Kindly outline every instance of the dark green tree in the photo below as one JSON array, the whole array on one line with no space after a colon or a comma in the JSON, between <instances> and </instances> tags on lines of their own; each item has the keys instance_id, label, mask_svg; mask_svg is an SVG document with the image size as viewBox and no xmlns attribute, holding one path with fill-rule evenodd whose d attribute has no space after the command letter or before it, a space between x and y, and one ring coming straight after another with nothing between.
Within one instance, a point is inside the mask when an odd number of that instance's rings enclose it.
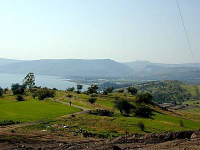
<instances>
[{"instance_id":1,"label":"dark green tree","mask_svg":"<svg viewBox=\"0 0 200 150\"><path fill-rule=\"evenodd\" d=\"M97 94L98 86L99 85L93 84L89 87L88 86L87 93L88 94Z\"/></svg>"},{"instance_id":2,"label":"dark green tree","mask_svg":"<svg viewBox=\"0 0 200 150\"><path fill-rule=\"evenodd\" d=\"M20 95L24 94L26 89L25 85L21 85L17 83L16 84L12 84L11 89L14 95Z\"/></svg>"},{"instance_id":3,"label":"dark green tree","mask_svg":"<svg viewBox=\"0 0 200 150\"><path fill-rule=\"evenodd\" d=\"M131 113L131 109L135 108L134 107L133 105L129 103L126 99L116 98L116 99L114 103L114 108L117 108L120 112L122 115L129 115Z\"/></svg>"},{"instance_id":4,"label":"dark green tree","mask_svg":"<svg viewBox=\"0 0 200 150\"><path fill-rule=\"evenodd\" d=\"M137 94L138 91L139 90L134 87L128 87L127 89L129 93L131 93L133 95Z\"/></svg>"},{"instance_id":5,"label":"dark green tree","mask_svg":"<svg viewBox=\"0 0 200 150\"><path fill-rule=\"evenodd\" d=\"M107 95L108 93L112 93L114 89L113 87L109 87L103 91L103 94Z\"/></svg>"},{"instance_id":6,"label":"dark green tree","mask_svg":"<svg viewBox=\"0 0 200 150\"><path fill-rule=\"evenodd\" d=\"M154 115L150 107L149 107L144 104L140 104L136 105L136 106L133 111L135 114L135 116L143 118L150 118Z\"/></svg>"},{"instance_id":7,"label":"dark green tree","mask_svg":"<svg viewBox=\"0 0 200 150\"><path fill-rule=\"evenodd\" d=\"M70 87L68 88L67 89L68 92L72 92L76 89L74 87Z\"/></svg>"},{"instance_id":8,"label":"dark green tree","mask_svg":"<svg viewBox=\"0 0 200 150\"><path fill-rule=\"evenodd\" d=\"M77 92L78 94L82 92L81 91L83 87L83 85L77 84Z\"/></svg>"},{"instance_id":9,"label":"dark green tree","mask_svg":"<svg viewBox=\"0 0 200 150\"><path fill-rule=\"evenodd\" d=\"M140 103L151 104L153 99L153 96L149 93L140 93L142 94L138 94L136 97L136 103Z\"/></svg>"}]
</instances>

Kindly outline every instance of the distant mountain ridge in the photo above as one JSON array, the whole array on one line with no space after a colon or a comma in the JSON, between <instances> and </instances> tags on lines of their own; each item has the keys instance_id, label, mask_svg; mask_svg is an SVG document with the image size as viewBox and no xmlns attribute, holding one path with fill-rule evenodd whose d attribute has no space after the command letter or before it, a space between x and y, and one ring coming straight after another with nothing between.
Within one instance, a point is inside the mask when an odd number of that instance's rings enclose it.
<instances>
[{"instance_id":1,"label":"distant mountain ridge","mask_svg":"<svg viewBox=\"0 0 200 150\"><path fill-rule=\"evenodd\" d=\"M21 60L10 59L0 58L0 67L6 65L18 62L21 62Z\"/></svg>"},{"instance_id":2,"label":"distant mountain ridge","mask_svg":"<svg viewBox=\"0 0 200 150\"><path fill-rule=\"evenodd\" d=\"M46 59L42 60L25 61L14 63L3 66L0 67L0 73L10 73L25 74L29 72L33 72L36 74L46 75L67 76L81 76L102 77L115 77L124 76L132 74L132 69L126 65L119 63L109 59L99 59L91 60L71 59Z\"/></svg>"},{"instance_id":3,"label":"distant mountain ridge","mask_svg":"<svg viewBox=\"0 0 200 150\"><path fill-rule=\"evenodd\" d=\"M195 84L197 80L200 84L200 75L197 71L194 64L190 63L184 64L170 64L154 63L147 61L136 61L132 62L120 63L110 59L93 59L89 60L77 59L50 59L34 60L26 61L7 59L0 59L0 73L22 74L26 74L30 72L34 72L35 74L44 75L50 75L66 77L117 77L121 78L121 77L133 80L173 80L190 81L194 81ZM197 63L198 70L200 70L200 63Z\"/></svg>"},{"instance_id":4,"label":"distant mountain ridge","mask_svg":"<svg viewBox=\"0 0 200 150\"><path fill-rule=\"evenodd\" d=\"M170 64L154 63L147 61L133 61L135 62L131 62L123 63L128 66L135 71L133 75L132 74L132 78L139 80L179 80L191 83L200 83L200 63L198 63L196 64L197 68L196 69L195 64L191 63L181 64Z\"/></svg>"}]
</instances>

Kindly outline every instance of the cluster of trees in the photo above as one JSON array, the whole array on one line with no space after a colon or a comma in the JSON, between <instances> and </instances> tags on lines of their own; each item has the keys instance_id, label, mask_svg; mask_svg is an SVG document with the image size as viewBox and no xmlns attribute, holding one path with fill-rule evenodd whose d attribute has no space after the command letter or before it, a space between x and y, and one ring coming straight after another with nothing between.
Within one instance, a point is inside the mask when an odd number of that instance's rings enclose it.
<instances>
[{"instance_id":1,"label":"cluster of trees","mask_svg":"<svg viewBox=\"0 0 200 150\"><path fill-rule=\"evenodd\" d=\"M138 117L151 118L153 115L151 108L147 105L149 104L153 104L152 102L153 96L149 93L141 93L136 95L136 101L134 102L129 101L126 99L118 97L116 98L114 107L118 109L122 115L129 116L131 114L132 114Z\"/></svg>"},{"instance_id":2,"label":"cluster of trees","mask_svg":"<svg viewBox=\"0 0 200 150\"><path fill-rule=\"evenodd\" d=\"M32 93L31 91L33 98L37 98L36 97L40 100L44 100L46 98L51 98L55 97L56 93L55 94L55 90L53 90L46 88L34 88L36 89L32 90Z\"/></svg>"},{"instance_id":3,"label":"cluster of trees","mask_svg":"<svg viewBox=\"0 0 200 150\"><path fill-rule=\"evenodd\" d=\"M139 90L142 92L150 92L153 96L153 101L156 102L162 103L165 102L178 102L180 103L185 100L192 99L198 99L190 94L192 93L190 93L181 86L184 84L179 81L153 81L151 82L143 83L138 86Z\"/></svg>"}]
</instances>

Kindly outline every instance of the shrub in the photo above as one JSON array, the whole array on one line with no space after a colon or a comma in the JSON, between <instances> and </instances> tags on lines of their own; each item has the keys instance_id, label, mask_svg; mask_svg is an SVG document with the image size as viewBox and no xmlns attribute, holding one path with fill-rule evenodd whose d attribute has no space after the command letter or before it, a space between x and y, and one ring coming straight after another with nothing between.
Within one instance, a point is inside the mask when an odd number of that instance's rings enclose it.
<instances>
[{"instance_id":1,"label":"shrub","mask_svg":"<svg viewBox=\"0 0 200 150\"><path fill-rule=\"evenodd\" d=\"M24 100L23 96L19 95L17 95L16 100L19 101L24 101Z\"/></svg>"},{"instance_id":2,"label":"shrub","mask_svg":"<svg viewBox=\"0 0 200 150\"><path fill-rule=\"evenodd\" d=\"M12 84L11 89L14 95L19 95L17 94L21 95L25 93L26 87L23 85L21 85L17 83L16 84Z\"/></svg>"},{"instance_id":3,"label":"shrub","mask_svg":"<svg viewBox=\"0 0 200 150\"><path fill-rule=\"evenodd\" d=\"M118 89L118 93L124 93L124 89L120 89L119 91Z\"/></svg>"},{"instance_id":4,"label":"shrub","mask_svg":"<svg viewBox=\"0 0 200 150\"><path fill-rule=\"evenodd\" d=\"M78 89L77 94L81 94L81 91L79 90Z\"/></svg>"},{"instance_id":5,"label":"shrub","mask_svg":"<svg viewBox=\"0 0 200 150\"><path fill-rule=\"evenodd\" d=\"M92 105L93 104L96 102L96 98L94 97L92 97L88 99L88 103L89 101Z\"/></svg>"},{"instance_id":6,"label":"shrub","mask_svg":"<svg viewBox=\"0 0 200 150\"><path fill-rule=\"evenodd\" d=\"M111 116L115 113L109 110L104 110L96 109L98 110L94 110L90 111L90 114L102 116Z\"/></svg>"},{"instance_id":7,"label":"shrub","mask_svg":"<svg viewBox=\"0 0 200 150\"><path fill-rule=\"evenodd\" d=\"M17 124L21 122L16 121L18 122L16 122L12 120L2 120L4 121L0 122L0 126L3 126Z\"/></svg>"},{"instance_id":8,"label":"shrub","mask_svg":"<svg viewBox=\"0 0 200 150\"><path fill-rule=\"evenodd\" d=\"M54 97L55 95L55 91L53 90L51 90L47 88L42 88L34 90L32 94L33 98L39 97L37 98L40 100L44 100L46 98Z\"/></svg>"},{"instance_id":9,"label":"shrub","mask_svg":"<svg viewBox=\"0 0 200 150\"><path fill-rule=\"evenodd\" d=\"M66 89L68 92L72 92L76 89L73 87L71 87L70 89L70 87Z\"/></svg>"},{"instance_id":10,"label":"shrub","mask_svg":"<svg viewBox=\"0 0 200 150\"><path fill-rule=\"evenodd\" d=\"M181 127L184 127L184 124L182 120L180 120L179 123Z\"/></svg>"},{"instance_id":11,"label":"shrub","mask_svg":"<svg viewBox=\"0 0 200 150\"><path fill-rule=\"evenodd\" d=\"M65 97L72 98L74 96L70 94L69 94Z\"/></svg>"},{"instance_id":12,"label":"shrub","mask_svg":"<svg viewBox=\"0 0 200 150\"><path fill-rule=\"evenodd\" d=\"M135 116L145 118L150 118L154 115L151 109L149 108L151 107L149 107L144 104L138 104L133 111L135 114Z\"/></svg>"},{"instance_id":13,"label":"shrub","mask_svg":"<svg viewBox=\"0 0 200 150\"><path fill-rule=\"evenodd\" d=\"M144 123L140 121L139 121L137 125L143 132L145 128L145 127Z\"/></svg>"}]
</instances>

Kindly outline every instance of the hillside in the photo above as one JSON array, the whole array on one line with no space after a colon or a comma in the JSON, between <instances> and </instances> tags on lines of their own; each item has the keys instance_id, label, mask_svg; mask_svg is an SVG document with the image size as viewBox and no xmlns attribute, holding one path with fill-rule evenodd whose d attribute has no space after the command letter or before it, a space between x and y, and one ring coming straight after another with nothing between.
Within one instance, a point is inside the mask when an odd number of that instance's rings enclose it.
<instances>
[{"instance_id":1,"label":"hillside","mask_svg":"<svg viewBox=\"0 0 200 150\"><path fill-rule=\"evenodd\" d=\"M170 64L154 63L147 61L133 61L135 62L131 62L123 63L128 66L135 71L131 78L134 78L138 80L179 80L190 83L200 83L200 74L195 67L196 66L192 63L182 64ZM200 65L198 62L197 64L198 70L200 69Z\"/></svg>"},{"instance_id":2,"label":"hillside","mask_svg":"<svg viewBox=\"0 0 200 150\"><path fill-rule=\"evenodd\" d=\"M25 101L16 101L16 96L14 96L10 90L2 97L0 97L0 111L2 115L0 117L0 147L4 147L18 149L28 149L32 148L43 149L94 149L98 148L100 143L102 149L113 149L113 143L122 146L126 148L130 147L134 148L136 143L139 145L153 144L163 142L189 138L196 132L191 130L198 130L200 125L199 119L193 120L194 116L198 116L196 114L190 115L191 119L189 119L180 113L163 110L159 107L155 106L150 106L153 110L154 115L150 118L137 117L133 115L128 116L122 115L120 113L117 109L113 109L114 103L117 97L127 98L128 101L133 102L135 101L133 96L127 93L126 94L118 93L111 93L107 95L97 94L95 104L91 104L88 100L91 96L83 93L79 94L75 92L57 91L55 97L42 100L32 98L29 92L24 95ZM96 109L103 110L114 111L114 114L110 116L93 113ZM139 123L144 123L144 130L139 125ZM70 106L69 101L72 101L72 106ZM182 120L183 125L179 124ZM190 129L190 133L186 131ZM127 138L126 142L123 138ZM130 144L130 146L125 144ZM110 148L106 146L111 146Z\"/></svg>"},{"instance_id":3,"label":"hillside","mask_svg":"<svg viewBox=\"0 0 200 150\"><path fill-rule=\"evenodd\" d=\"M71 59L64 59L54 60L48 59L50 60L43 60L25 61L11 64L0 67L0 72L3 73L10 73L25 74L29 72L34 72L35 74L46 75L67 76L69 77L74 76L81 76L102 77L117 77L129 75L133 72L132 71L127 65L121 64L112 60L107 59L91 60Z\"/></svg>"},{"instance_id":4,"label":"hillside","mask_svg":"<svg viewBox=\"0 0 200 150\"><path fill-rule=\"evenodd\" d=\"M186 85L179 81L154 81L150 82L142 83L138 85L138 90L139 88L140 92L148 92L152 93L155 102L165 103L166 102L176 103L180 103L184 101L186 101L190 99L195 100L193 99L198 99L198 96L193 94L187 87L191 86L190 85Z\"/></svg>"}]
</instances>

